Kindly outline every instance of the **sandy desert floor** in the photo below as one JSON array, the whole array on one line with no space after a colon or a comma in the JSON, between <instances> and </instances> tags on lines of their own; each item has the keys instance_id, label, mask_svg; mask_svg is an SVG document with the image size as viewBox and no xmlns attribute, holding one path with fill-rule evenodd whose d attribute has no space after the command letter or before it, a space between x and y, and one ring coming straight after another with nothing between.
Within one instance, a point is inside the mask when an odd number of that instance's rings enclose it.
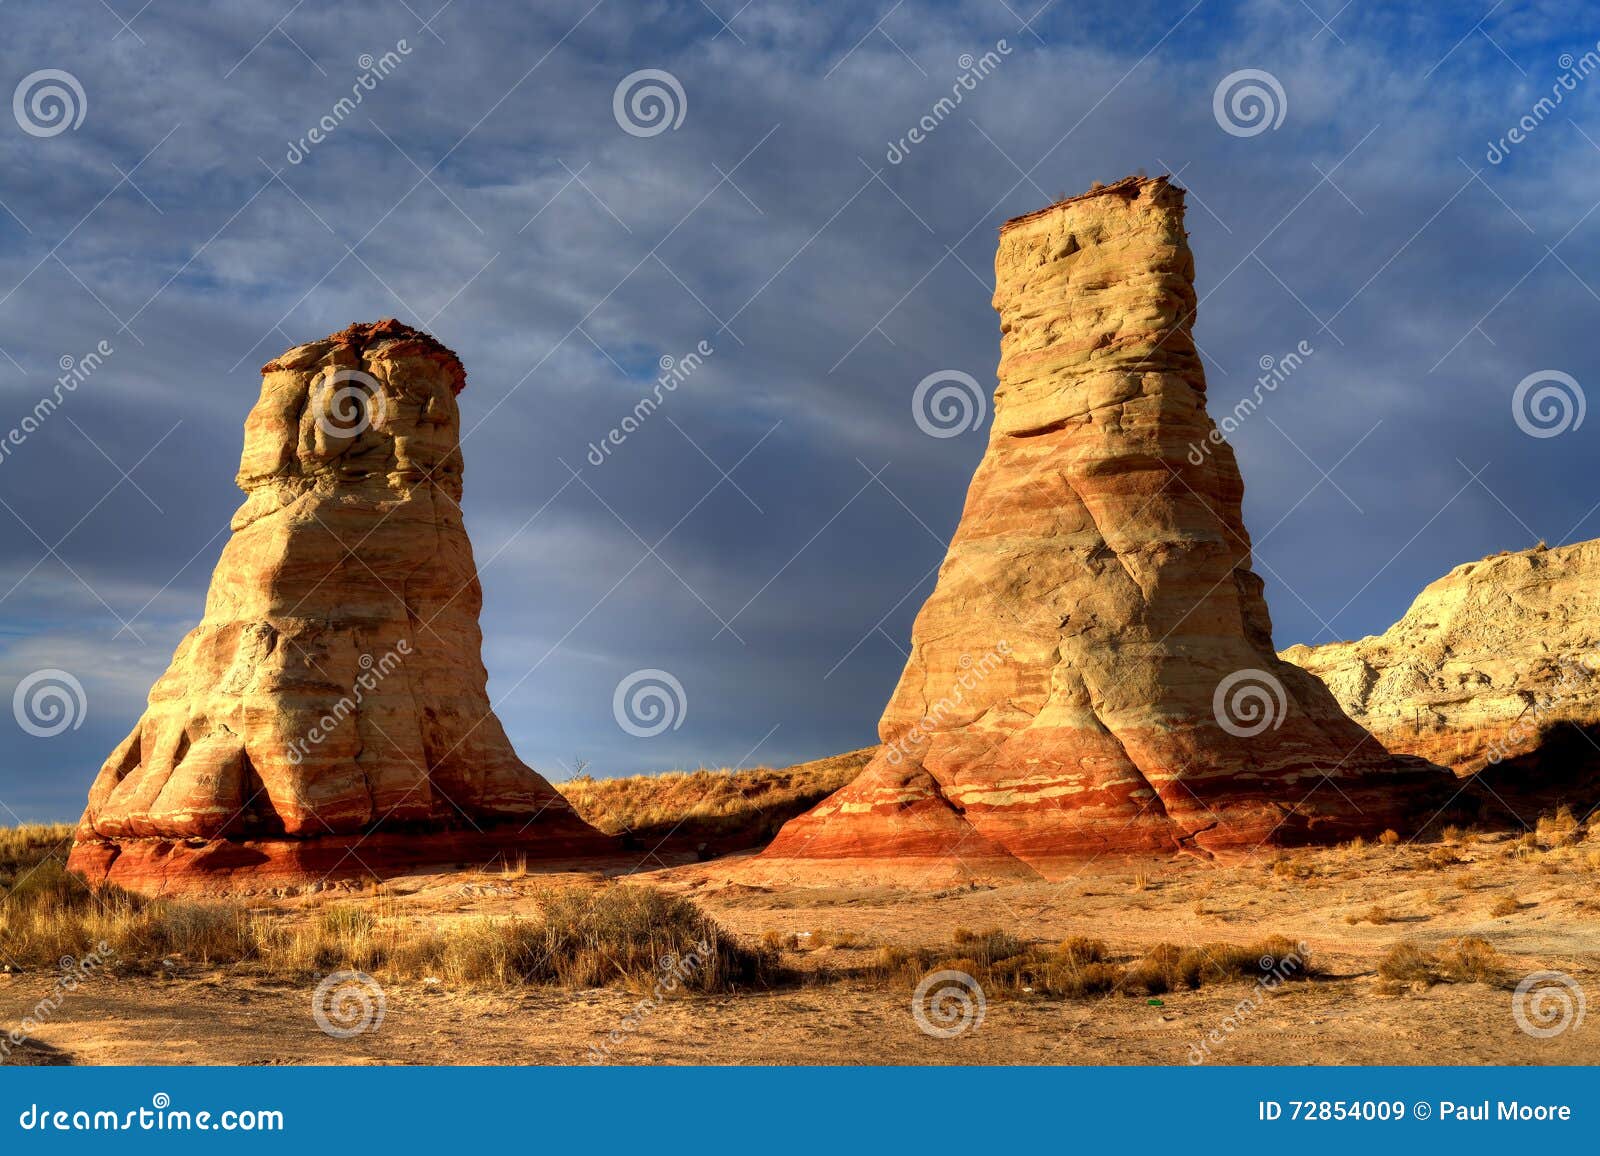
<instances>
[{"instance_id":1,"label":"sandy desert floor","mask_svg":"<svg viewBox=\"0 0 1600 1156\"><path fill-rule=\"evenodd\" d=\"M1600 1029L1588 1015L1547 1039L1524 1033L1513 1013L1514 985L1534 970L1566 973L1580 991L1600 996L1600 855L1588 844L1542 852L1490 834L1452 848L1375 846L1283 852L1221 865L1185 857L1091 862L1072 880L928 893L886 889L756 888L728 881L736 859L658 868L632 878L689 896L724 927L740 936L793 935L801 946L783 955L802 980L771 992L673 998L635 1017L641 996L615 989L569 992L546 988L455 988L438 981L385 981L383 1022L360 1036L340 1040L320 1031L311 1014L311 985L176 961L168 978L97 976L69 997L10 1062L203 1064L588 1063L596 1046L620 1029L604 1062L631 1064L945 1064L1186 1064L1196 1055L1190 1046L1221 1030L1207 1062L1234 1064L1373 1064L1594 1063L1600 1060ZM1261 989L1243 982L1168 993L1156 1001L1120 994L1073 999L991 998L980 1022L954 1039L932 1038L917 1028L907 991L848 975L882 946L947 944L956 929L990 926L1039 942L1089 934L1128 954L1157 943L1249 942L1277 933L1309 945L1319 977L1283 985L1242 1013L1239 1005ZM435 875L394 880L383 887L385 909L437 927L466 918L534 912L536 891L550 883L604 885L608 871L559 876ZM1464 934L1488 939L1505 959L1506 983L1396 984L1377 975L1379 962L1397 942L1435 949ZM51 988L51 975L0 973L0 1026L18 1023ZM261 902L312 910L330 902L362 902L371 892L330 892Z\"/></svg>"}]
</instances>

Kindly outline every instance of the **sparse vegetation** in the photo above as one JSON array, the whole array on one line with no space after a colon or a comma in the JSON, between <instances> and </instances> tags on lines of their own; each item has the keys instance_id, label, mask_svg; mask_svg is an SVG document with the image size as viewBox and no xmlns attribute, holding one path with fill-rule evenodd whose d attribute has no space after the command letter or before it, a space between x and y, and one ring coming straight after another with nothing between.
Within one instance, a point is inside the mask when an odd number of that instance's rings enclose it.
<instances>
[{"instance_id":1,"label":"sparse vegetation","mask_svg":"<svg viewBox=\"0 0 1600 1156\"><path fill-rule=\"evenodd\" d=\"M725 933L688 900L639 886L551 890L539 894L539 917L467 920L445 933L401 917L384 900L330 905L305 918L228 901L203 903L142 897L114 888L91 889L50 860L38 865L0 905L0 954L22 966L52 968L62 956L80 958L104 942L110 949L109 969L124 973L156 973L185 965L233 965L252 971L295 976L346 968L410 978L430 976L467 984L544 984L580 988L614 985L649 987L665 969L675 966L684 989L709 992L771 985L779 976L775 953L764 947L748 947Z\"/></svg>"},{"instance_id":2,"label":"sparse vegetation","mask_svg":"<svg viewBox=\"0 0 1600 1156\"><path fill-rule=\"evenodd\" d=\"M877 749L864 749L780 770L766 768L681 771L601 780L584 773L554 784L583 818L609 834L621 835L651 846L668 839L681 846L711 843L720 852L768 842L782 825L853 779Z\"/></svg>"},{"instance_id":3,"label":"sparse vegetation","mask_svg":"<svg viewBox=\"0 0 1600 1156\"><path fill-rule=\"evenodd\" d=\"M975 978L990 998L1027 995L1073 998L1116 992L1129 995L1152 996L1219 983L1235 982L1303 980L1314 974L1309 956L1288 939L1277 936L1249 946L1215 943L1187 947L1160 943L1136 958L1114 962L1108 945L1097 939L1075 937L1053 945L1029 945L1003 930L993 929L956 938L948 947L917 950L883 947L869 975L897 986L914 987L928 973L940 970L963 971Z\"/></svg>"},{"instance_id":4,"label":"sparse vegetation","mask_svg":"<svg viewBox=\"0 0 1600 1156\"><path fill-rule=\"evenodd\" d=\"M1381 979L1397 984L1482 983L1497 985L1505 983L1508 970L1503 958L1489 942L1479 937L1463 937L1449 941L1439 952L1430 952L1411 942L1397 943L1379 964L1378 973Z\"/></svg>"},{"instance_id":5,"label":"sparse vegetation","mask_svg":"<svg viewBox=\"0 0 1600 1156\"><path fill-rule=\"evenodd\" d=\"M1539 816L1534 834L1540 842L1551 847L1558 847L1579 841L1582 837L1581 825L1570 805L1563 804L1553 813Z\"/></svg>"},{"instance_id":6,"label":"sparse vegetation","mask_svg":"<svg viewBox=\"0 0 1600 1156\"><path fill-rule=\"evenodd\" d=\"M1395 916L1387 909L1379 905L1373 905L1363 912L1348 914L1345 918L1346 923L1353 926L1365 922L1375 925L1384 925L1395 921Z\"/></svg>"},{"instance_id":7,"label":"sparse vegetation","mask_svg":"<svg viewBox=\"0 0 1600 1156\"><path fill-rule=\"evenodd\" d=\"M1525 905L1514 896L1501 896L1495 900L1490 909L1490 914L1495 917L1501 917L1519 913L1523 910Z\"/></svg>"}]
</instances>

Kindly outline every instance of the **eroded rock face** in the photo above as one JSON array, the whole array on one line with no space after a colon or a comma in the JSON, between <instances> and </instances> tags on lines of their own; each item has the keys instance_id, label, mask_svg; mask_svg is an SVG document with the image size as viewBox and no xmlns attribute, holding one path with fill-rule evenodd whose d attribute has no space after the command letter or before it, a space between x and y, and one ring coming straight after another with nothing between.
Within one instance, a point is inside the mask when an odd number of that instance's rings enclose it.
<instances>
[{"instance_id":1,"label":"eroded rock face","mask_svg":"<svg viewBox=\"0 0 1600 1156\"><path fill-rule=\"evenodd\" d=\"M1517 765L1525 772L1494 788L1522 795L1572 785L1586 764L1591 778L1600 756L1585 736L1600 724L1600 540L1551 549L1539 547L1463 564L1426 587L1399 621L1383 634L1354 641L1288 648L1281 656L1320 677L1347 712L1393 750L1416 754L1466 774Z\"/></svg>"},{"instance_id":2,"label":"eroded rock face","mask_svg":"<svg viewBox=\"0 0 1600 1156\"><path fill-rule=\"evenodd\" d=\"M145 888L225 877L298 879L373 874L432 863L483 862L497 854L567 854L602 842L543 778L518 759L488 701L478 621L482 595L459 506L463 486L457 396L466 379L458 358L433 339L392 320L366 325L291 350L264 367L261 397L247 419L238 483L247 495L214 573L202 622L180 643L169 669L152 688L145 714L105 764L92 788L69 865L89 876Z\"/></svg>"},{"instance_id":3,"label":"eroded rock face","mask_svg":"<svg viewBox=\"0 0 1600 1156\"><path fill-rule=\"evenodd\" d=\"M935 589L916 620L909 662L879 725L884 748L859 779L783 829L757 871L806 877L830 862L873 877L894 860L930 881L968 873L1054 876L1096 853L1234 847L1338 837L1404 823L1410 800L1448 777L1418 760L1396 759L1343 714L1323 685L1273 654L1270 622L1240 514L1242 484L1231 448L1211 436L1202 366L1189 332L1196 303L1181 191L1162 179L1129 179L1007 223L1000 235L994 300L1003 336L992 433Z\"/></svg>"}]
</instances>

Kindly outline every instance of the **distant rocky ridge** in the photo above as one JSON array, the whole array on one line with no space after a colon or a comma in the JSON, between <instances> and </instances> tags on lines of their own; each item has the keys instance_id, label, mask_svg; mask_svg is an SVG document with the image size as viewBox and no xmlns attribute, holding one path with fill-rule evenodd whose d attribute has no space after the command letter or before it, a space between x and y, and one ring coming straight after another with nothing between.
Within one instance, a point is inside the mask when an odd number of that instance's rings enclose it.
<instances>
[{"instance_id":1,"label":"distant rocky ridge","mask_svg":"<svg viewBox=\"0 0 1600 1156\"><path fill-rule=\"evenodd\" d=\"M1359 640L1287 648L1281 655L1325 682L1346 712L1392 750L1417 755L1465 774L1483 773L1485 784L1513 801L1582 802L1592 796L1600 750L1595 732L1600 727L1600 540L1550 549L1540 545L1463 564L1427 586L1389 631Z\"/></svg>"},{"instance_id":2,"label":"distant rocky ridge","mask_svg":"<svg viewBox=\"0 0 1600 1156\"><path fill-rule=\"evenodd\" d=\"M289 351L264 367L260 398L247 419L238 483L246 495L213 576L202 621L179 645L169 668L151 690L147 710L95 779L69 862L76 872L142 889L383 874L414 867L598 851L611 848L542 777L518 759L488 701L478 622L482 594L461 514L462 462L457 401L466 375L457 357L431 337L392 320L359 326Z\"/></svg>"},{"instance_id":3,"label":"distant rocky ridge","mask_svg":"<svg viewBox=\"0 0 1600 1156\"><path fill-rule=\"evenodd\" d=\"M1426 819L1450 782L1447 772L1415 758L1393 757L1342 712L1323 684L1274 655L1269 618L1241 516L1242 484L1231 447L1211 435L1202 368L1191 334L1196 300L1180 190L1164 179L1130 178L1006 223L999 238L994 303L1000 315L1002 352L990 439L934 590L915 621L908 664L879 724L883 748L858 780L786 826L751 871L800 878L838 869L871 877L901 866L929 880L968 873L1054 877L1077 869L1073 861L1105 852L1221 849L1338 838ZM1189 450L1209 445L1197 464Z\"/></svg>"}]
</instances>

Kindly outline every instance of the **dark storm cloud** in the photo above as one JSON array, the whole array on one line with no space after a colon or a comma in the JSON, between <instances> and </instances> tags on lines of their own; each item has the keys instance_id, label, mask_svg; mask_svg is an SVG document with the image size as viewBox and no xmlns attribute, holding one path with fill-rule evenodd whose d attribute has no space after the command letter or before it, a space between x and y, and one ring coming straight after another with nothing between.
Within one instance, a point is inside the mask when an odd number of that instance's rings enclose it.
<instances>
[{"instance_id":1,"label":"dark storm cloud","mask_svg":"<svg viewBox=\"0 0 1600 1156\"><path fill-rule=\"evenodd\" d=\"M566 3L524 11L466 0L300 7L269 0L202 12L151 6L126 29L99 4L8 4L5 85L48 67L73 73L89 99L82 126L47 138L0 130L0 427L11 428L50 390L59 362L108 341L115 351L0 467L9 545L0 582L0 688L50 666L79 676L90 704L83 726L47 740L4 728L0 798L26 818L68 817L201 605L238 494L231 481L259 365L285 347L384 314L427 326L464 357L468 521L483 574L490 688L520 752L557 777L580 755L602 772L812 757L868 742L982 447L983 431L931 439L911 419L910 393L927 374L951 368L991 385L999 346L990 301L994 228L1007 216L1132 171L1177 171L1188 188L1213 413L1230 412L1273 359L1306 342L1314 351L1234 433L1280 645L1383 630L1424 583L1459 562L1501 548L1600 534L1586 471L1595 424L1536 440L1512 423L1510 392L1529 373L1553 368L1592 384L1600 127L1587 78L1498 165L1484 155L1600 36L1554 4L1495 15L1294 3L1049 5L1025 28L1003 3L791 6L690 4ZM674 672L689 700L683 725L649 741L628 737L611 717L618 680L647 666ZM648 138L624 133L612 113L615 86L639 68L670 71L687 95L682 125ZM1281 127L1242 138L1213 119L1213 89L1240 68L1271 72L1288 100ZM661 357L681 358L705 341L713 352L597 467L588 454L652 390ZM999 61L897 164L884 154L958 85L963 53ZM335 112L371 55L399 60L349 114ZM323 142L300 144L325 115L337 118Z\"/></svg>"}]
</instances>

